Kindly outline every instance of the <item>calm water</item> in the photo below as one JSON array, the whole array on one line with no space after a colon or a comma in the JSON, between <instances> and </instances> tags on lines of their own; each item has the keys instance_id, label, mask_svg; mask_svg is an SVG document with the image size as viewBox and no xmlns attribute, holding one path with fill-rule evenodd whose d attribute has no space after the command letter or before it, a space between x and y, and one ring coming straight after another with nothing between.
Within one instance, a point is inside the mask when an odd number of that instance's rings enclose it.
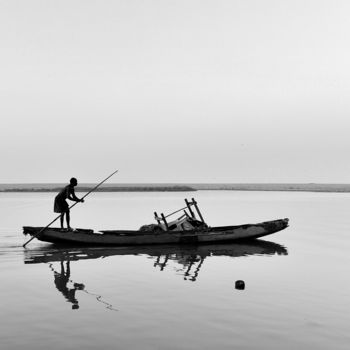
<instances>
[{"instance_id":1,"label":"calm water","mask_svg":"<svg viewBox=\"0 0 350 350\"><path fill-rule=\"evenodd\" d=\"M72 212L72 226L97 229L134 229L153 221L153 211L168 213L182 206L184 197L197 199L207 222L210 226L250 223L286 217L290 217L290 228L249 244L212 245L187 248L176 246L95 249L60 248L34 240L23 250L22 245L28 238L21 234L22 225L43 226L56 217L52 211L54 193L0 193L0 216L1 319L0 336L2 349L172 349L349 349L350 306L349 255L350 194L266 192L201 191L188 193L98 193L90 195L84 204L77 205ZM245 290L235 289L235 280L245 280Z\"/></svg>"}]
</instances>

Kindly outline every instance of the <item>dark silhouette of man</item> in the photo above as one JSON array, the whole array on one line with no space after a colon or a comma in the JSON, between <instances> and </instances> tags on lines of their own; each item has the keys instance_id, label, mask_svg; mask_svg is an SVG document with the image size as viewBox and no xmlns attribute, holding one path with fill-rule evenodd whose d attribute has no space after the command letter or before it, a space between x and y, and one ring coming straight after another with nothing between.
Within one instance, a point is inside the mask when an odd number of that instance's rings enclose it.
<instances>
[{"instance_id":1,"label":"dark silhouette of man","mask_svg":"<svg viewBox=\"0 0 350 350\"><path fill-rule=\"evenodd\" d=\"M66 216L67 230L71 230L70 223L70 213L69 206L65 199L68 199L77 202L84 202L84 200L77 197L76 197L75 193L74 188L78 183L77 179L73 177L73 178L70 179L70 184L66 186L59 192L55 198L54 205L54 212L59 213L61 213L60 221L61 225L61 229L64 230L64 216Z\"/></svg>"}]
</instances>

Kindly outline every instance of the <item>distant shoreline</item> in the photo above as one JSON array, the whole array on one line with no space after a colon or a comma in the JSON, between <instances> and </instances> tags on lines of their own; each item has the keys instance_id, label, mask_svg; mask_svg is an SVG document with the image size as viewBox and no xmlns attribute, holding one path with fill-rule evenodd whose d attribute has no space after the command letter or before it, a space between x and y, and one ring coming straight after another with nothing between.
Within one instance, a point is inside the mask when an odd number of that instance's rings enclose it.
<instances>
[{"instance_id":1,"label":"distant shoreline","mask_svg":"<svg viewBox=\"0 0 350 350\"><path fill-rule=\"evenodd\" d=\"M195 191L197 190L188 186L161 186L157 187L147 186L122 186L120 187L107 186L103 187L100 187L95 190L97 192L184 192ZM41 187L15 188L17 187L12 188L0 189L0 192L58 192L66 185L64 184L60 187ZM81 186L76 186L76 192L87 192L94 188L94 186L89 187Z\"/></svg>"},{"instance_id":2,"label":"distant shoreline","mask_svg":"<svg viewBox=\"0 0 350 350\"><path fill-rule=\"evenodd\" d=\"M318 184L314 183L304 184L287 183L269 184L261 184L256 183L246 184L223 183L219 184L198 184L191 183L187 184L104 184L95 191L100 192L186 192L202 190L223 191L276 191L299 192L322 192L345 193L350 193L350 184ZM58 192L67 184L55 184L0 184L0 192L6 193L11 192ZM82 184L77 186L76 192L88 192L97 185L95 184Z\"/></svg>"}]
</instances>

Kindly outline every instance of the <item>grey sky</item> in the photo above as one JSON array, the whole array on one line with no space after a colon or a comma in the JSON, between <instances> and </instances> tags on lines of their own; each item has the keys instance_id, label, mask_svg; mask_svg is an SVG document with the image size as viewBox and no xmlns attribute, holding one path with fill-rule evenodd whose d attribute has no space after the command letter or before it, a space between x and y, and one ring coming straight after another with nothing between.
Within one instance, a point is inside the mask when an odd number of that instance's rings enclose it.
<instances>
[{"instance_id":1,"label":"grey sky","mask_svg":"<svg viewBox=\"0 0 350 350\"><path fill-rule=\"evenodd\" d=\"M131 182L348 182L350 139L348 135L350 103L350 48L348 36L350 32L350 1L215 0L81 1L31 1L0 0L0 108L1 128L0 149L1 163L0 182L64 182L74 175L82 182L96 182L119 167L120 173L112 181Z\"/></svg>"}]
</instances>

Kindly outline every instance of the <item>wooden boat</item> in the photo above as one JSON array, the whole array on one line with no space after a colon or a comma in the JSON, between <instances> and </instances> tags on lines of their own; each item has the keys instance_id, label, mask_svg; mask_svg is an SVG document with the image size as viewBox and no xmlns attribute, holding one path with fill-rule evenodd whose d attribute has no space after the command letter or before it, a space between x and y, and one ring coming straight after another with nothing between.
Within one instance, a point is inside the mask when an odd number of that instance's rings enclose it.
<instances>
[{"instance_id":1,"label":"wooden boat","mask_svg":"<svg viewBox=\"0 0 350 350\"><path fill-rule=\"evenodd\" d=\"M140 245L159 244L182 243L202 243L227 242L241 240L254 239L275 233L288 227L288 218L254 224L250 224L234 226L210 227L203 229L198 229L182 231L165 231L153 233L140 231L128 230L103 231L95 232L93 230L81 229L77 229L73 231L62 231L58 228L48 228L38 235L37 239L42 241L54 243L62 243L100 245ZM27 226L23 227L24 234L36 236L43 227L34 227Z\"/></svg>"},{"instance_id":2,"label":"wooden boat","mask_svg":"<svg viewBox=\"0 0 350 350\"><path fill-rule=\"evenodd\" d=\"M192 244L205 243L228 242L254 239L275 233L288 227L288 218L253 224L230 226L209 227L204 221L196 201L192 198L191 202L185 200L187 206L167 215L162 214L159 217L155 211L155 218L158 224L154 224L142 226L139 230L106 230L95 232L89 229L77 229L73 231L63 231L58 228L53 228L35 227L27 226L23 227L23 233L28 234L42 241L54 243L94 245L109 246L147 245L160 244ZM180 218L168 223L167 218L184 209L184 213ZM198 219L191 207L196 208Z\"/></svg>"}]
</instances>

